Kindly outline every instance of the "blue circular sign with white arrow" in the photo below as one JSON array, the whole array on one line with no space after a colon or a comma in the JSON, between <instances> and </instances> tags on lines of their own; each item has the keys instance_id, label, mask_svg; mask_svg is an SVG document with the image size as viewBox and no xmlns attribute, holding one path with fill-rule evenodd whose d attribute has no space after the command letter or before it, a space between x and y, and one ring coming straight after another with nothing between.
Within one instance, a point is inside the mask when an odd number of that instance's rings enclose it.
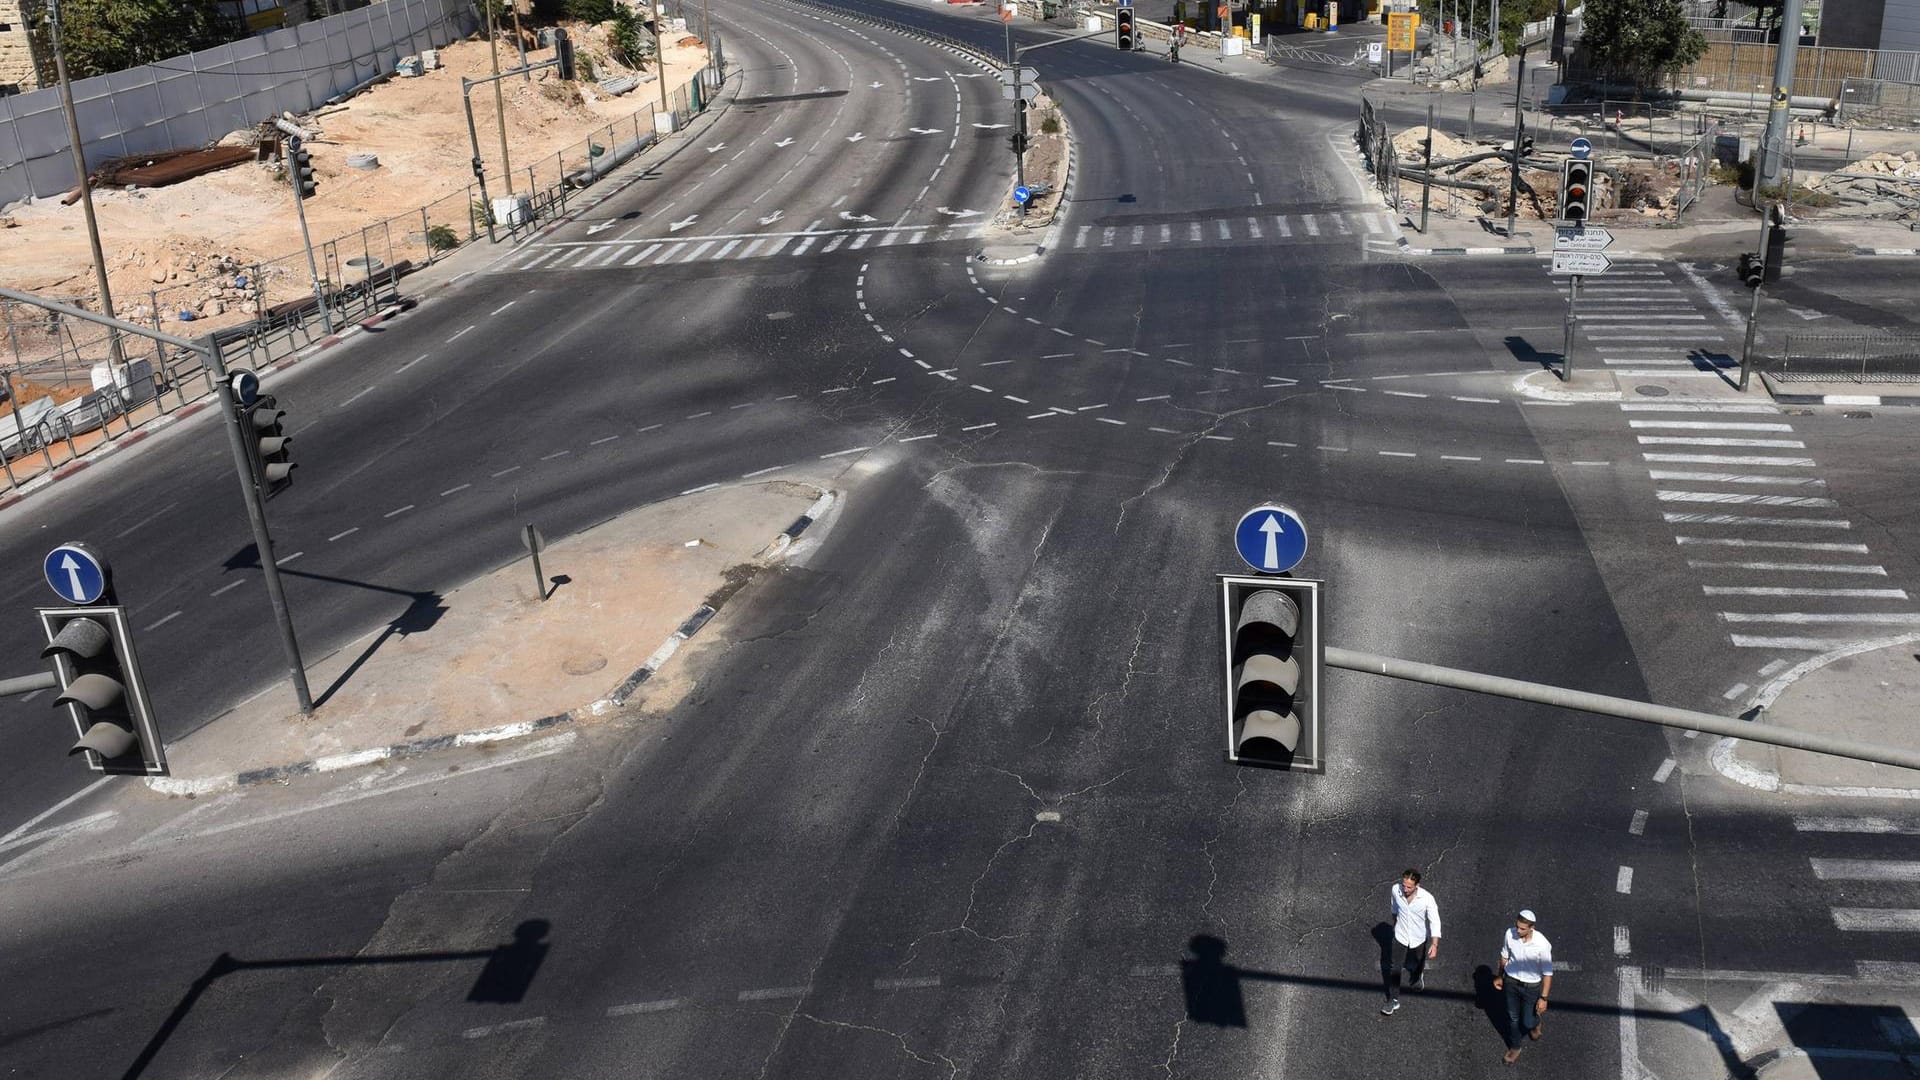
<instances>
[{"instance_id":1,"label":"blue circular sign with white arrow","mask_svg":"<svg viewBox=\"0 0 1920 1080\"><path fill-rule=\"evenodd\" d=\"M1307 548L1308 540L1304 522L1296 512L1282 504L1258 506L1246 512L1236 526L1234 538L1237 551L1243 560L1256 571L1264 573L1284 573L1296 567L1303 559Z\"/></svg>"},{"instance_id":2,"label":"blue circular sign with white arrow","mask_svg":"<svg viewBox=\"0 0 1920 1080\"><path fill-rule=\"evenodd\" d=\"M70 604L81 605L93 604L102 598L108 587L110 571L105 559L79 543L65 543L47 553L43 567L47 582L55 593Z\"/></svg>"},{"instance_id":3,"label":"blue circular sign with white arrow","mask_svg":"<svg viewBox=\"0 0 1920 1080\"><path fill-rule=\"evenodd\" d=\"M1013 191L1013 197L1016 203L1023 204L1027 203L1031 197L1031 190L1025 186L1017 186Z\"/></svg>"},{"instance_id":4,"label":"blue circular sign with white arrow","mask_svg":"<svg viewBox=\"0 0 1920 1080\"><path fill-rule=\"evenodd\" d=\"M1581 137L1573 139L1570 145L1572 156L1577 159L1586 159L1590 157L1592 150L1592 145L1589 139Z\"/></svg>"}]
</instances>

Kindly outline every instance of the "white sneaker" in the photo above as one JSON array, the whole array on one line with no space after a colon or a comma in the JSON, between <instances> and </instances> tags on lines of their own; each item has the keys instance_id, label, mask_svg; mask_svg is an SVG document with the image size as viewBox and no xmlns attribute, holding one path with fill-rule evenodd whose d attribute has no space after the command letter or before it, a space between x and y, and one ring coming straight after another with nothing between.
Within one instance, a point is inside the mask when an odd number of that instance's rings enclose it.
<instances>
[{"instance_id":1,"label":"white sneaker","mask_svg":"<svg viewBox=\"0 0 1920 1080\"><path fill-rule=\"evenodd\" d=\"M1380 1010L1382 1015L1391 1015L1398 1011L1400 1007L1400 1003L1398 999L1394 999L1387 1002Z\"/></svg>"}]
</instances>

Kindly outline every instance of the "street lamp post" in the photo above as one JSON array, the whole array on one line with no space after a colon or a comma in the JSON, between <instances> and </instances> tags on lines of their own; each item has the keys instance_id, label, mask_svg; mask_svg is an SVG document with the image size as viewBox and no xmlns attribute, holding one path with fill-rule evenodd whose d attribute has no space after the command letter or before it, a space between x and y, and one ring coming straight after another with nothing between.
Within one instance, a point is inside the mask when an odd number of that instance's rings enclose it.
<instances>
[{"instance_id":1,"label":"street lamp post","mask_svg":"<svg viewBox=\"0 0 1920 1080\"><path fill-rule=\"evenodd\" d=\"M47 0L47 19L60 96L67 126L76 179L91 249L94 273L103 314L112 320L115 314L99 233L81 135L62 44L59 0ZM108 326L109 357L123 378L125 364L118 329Z\"/></svg>"}]
</instances>

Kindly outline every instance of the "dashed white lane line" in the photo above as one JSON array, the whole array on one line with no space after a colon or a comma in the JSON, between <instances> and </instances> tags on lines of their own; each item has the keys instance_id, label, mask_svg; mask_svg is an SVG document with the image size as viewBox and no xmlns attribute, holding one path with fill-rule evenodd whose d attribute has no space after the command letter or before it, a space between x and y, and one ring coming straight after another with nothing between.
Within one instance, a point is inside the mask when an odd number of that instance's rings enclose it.
<instances>
[{"instance_id":1,"label":"dashed white lane line","mask_svg":"<svg viewBox=\"0 0 1920 1080\"><path fill-rule=\"evenodd\" d=\"M1655 783L1665 783L1678 763L1672 758L1666 758L1657 769L1652 778Z\"/></svg>"},{"instance_id":2,"label":"dashed white lane line","mask_svg":"<svg viewBox=\"0 0 1920 1080\"><path fill-rule=\"evenodd\" d=\"M937 437L938 433L936 432L898 439L897 442L904 443L914 442Z\"/></svg>"},{"instance_id":3,"label":"dashed white lane line","mask_svg":"<svg viewBox=\"0 0 1920 1080\"><path fill-rule=\"evenodd\" d=\"M591 440L588 445L595 446L619 439L620 435L614 434Z\"/></svg>"},{"instance_id":4,"label":"dashed white lane line","mask_svg":"<svg viewBox=\"0 0 1920 1080\"><path fill-rule=\"evenodd\" d=\"M1723 699L1731 701L1737 699L1742 694L1750 689L1749 683L1741 682L1735 684L1726 691L1723 695Z\"/></svg>"},{"instance_id":5,"label":"dashed white lane line","mask_svg":"<svg viewBox=\"0 0 1920 1080\"><path fill-rule=\"evenodd\" d=\"M1644 834L1649 815L1647 811L1643 809L1634 810L1628 829L1630 835L1639 836Z\"/></svg>"},{"instance_id":6,"label":"dashed white lane line","mask_svg":"<svg viewBox=\"0 0 1920 1080\"><path fill-rule=\"evenodd\" d=\"M179 610L175 610L169 614L150 624L143 628L143 632L149 632L158 628L179 617L183 612Z\"/></svg>"},{"instance_id":7,"label":"dashed white lane line","mask_svg":"<svg viewBox=\"0 0 1920 1080\"><path fill-rule=\"evenodd\" d=\"M790 467L789 465L783 464L756 470L741 475L743 479L751 479Z\"/></svg>"},{"instance_id":8,"label":"dashed white lane line","mask_svg":"<svg viewBox=\"0 0 1920 1080\"><path fill-rule=\"evenodd\" d=\"M389 519L401 514L405 513L415 508L415 504L408 504L386 513L382 516Z\"/></svg>"},{"instance_id":9,"label":"dashed white lane line","mask_svg":"<svg viewBox=\"0 0 1920 1080\"><path fill-rule=\"evenodd\" d=\"M682 491L680 495L691 495L715 489L719 487L719 483L709 483L700 486Z\"/></svg>"},{"instance_id":10,"label":"dashed white lane line","mask_svg":"<svg viewBox=\"0 0 1920 1080\"><path fill-rule=\"evenodd\" d=\"M1030 400L1009 394L1003 395L1003 399L1023 405L1031 404Z\"/></svg>"},{"instance_id":11,"label":"dashed white lane line","mask_svg":"<svg viewBox=\"0 0 1920 1080\"><path fill-rule=\"evenodd\" d=\"M803 997L811 988L804 986L780 987L740 991L736 1000L743 1001L753 1001Z\"/></svg>"},{"instance_id":12,"label":"dashed white lane line","mask_svg":"<svg viewBox=\"0 0 1920 1080\"><path fill-rule=\"evenodd\" d=\"M226 592L245 584L245 579L241 579L232 582L217 589L212 591L209 596L216 597Z\"/></svg>"},{"instance_id":13,"label":"dashed white lane line","mask_svg":"<svg viewBox=\"0 0 1920 1080\"><path fill-rule=\"evenodd\" d=\"M606 1011L606 1016L613 1017L666 1011L679 1007L684 999L672 998L652 1001L640 1002L611 1006Z\"/></svg>"},{"instance_id":14,"label":"dashed white lane line","mask_svg":"<svg viewBox=\"0 0 1920 1080\"><path fill-rule=\"evenodd\" d=\"M538 460L545 461L552 460L561 457L571 455L571 450L560 450L543 456Z\"/></svg>"},{"instance_id":15,"label":"dashed white lane line","mask_svg":"<svg viewBox=\"0 0 1920 1080\"><path fill-rule=\"evenodd\" d=\"M329 537L327 542L333 542L342 539L361 530L356 526Z\"/></svg>"},{"instance_id":16,"label":"dashed white lane line","mask_svg":"<svg viewBox=\"0 0 1920 1080\"><path fill-rule=\"evenodd\" d=\"M402 364L396 370L396 372L403 371L416 364L428 358L428 354L424 354Z\"/></svg>"},{"instance_id":17,"label":"dashed white lane line","mask_svg":"<svg viewBox=\"0 0 1920 1080\"><path fill-rule=\"evenodd\" d=\"M1616 878L1616 892L1623 895L1631 893L1633 876L1633 867L1623 865L1618 868Z\"/></svg>"},{"instance_id":18,"label":"dashed white lane line","mask_svg":"<svg viewBox=\"0 0 1920 1080\"><path fill-rule=\"evenodd\" d=\"M377 388L377 383L366 387L355 393L341 402L342 407L349 405Z\"/></svg>"},{"instance_id":19,"label":"dashed white lane line","mask_svg":"<svg viewBox=\"0 0 1920 1080\"><path fill-rule=\"evenodd\" d=\"M920 977L878 978L873 981L874 988L880 990L931 988L941 986L940 976L924 976Z\"/></svg>"},{"instance_id":20,"label":"dashed white lane line","mask_svg":"<svg viewBox=\"0 0 1920 1080\"><path fill-rule=\"evenodd\" d=\"M863 452L871 449L871 446L861 446L819 455L822 460Z\"/></svg>"},{"instance_id":21,"label":"dashed white lane line","mask_svg":"<svg viewBox=\"0 0 1920 1080\"><path fill-rule=\"evenodd\" d=\"M288 555L277 558L275 561L275 566L283 566L296 560L304 555L304 551L297 551Z\"/></svg>"},{"instance_id":22,"label":"dashed white lane line","mask_svg":"<svg viewBox=\"0 0 1920 1080\"><path fill-rule=\"evenodd\" d=\"M489 313L489 317L497 315L503 312L517 303L517 300L510 300Z\"/></svg>"},{"instance_id":23,"label":"dashed white lane line","mask_svg":"<svg viewBox=\"0 0 1920 1080\"><path fill-rule=\"evenodd\" d=\"M521 466L516 465L505 469L494 472L490 474L491 478L498 478L520 470Z\"/></svg>"},{"instance_id":24,"label":"dashed white lane line","mask_svg":"<svg viewBox=\"0 0 1920 1080\"><path fill-rule=\"evenodd\" d=\"M997 422L989 422L982 424L964 427L960 429L963 432L970 432L997 427Z\"/></svg>"},{"instance_id":25,"label":"dashed white lane line","mask_svg":"<svg viewBox=\"0 0 1920 1080\"><path fill-rule=\"evenodd\" d=\"M507 1032L544 1026L547 1019L543 1016L510 1021L468 1029L462 1033L465 1038L476 1039Z\"/></svg>"},{"instance_id":26,"label":"dashed white lane line","mask_svg":"<svg viewBox=\"0 0 1920 1080\"><path fill-rule=\"evenodd\" d=\"M467 489L471 487L471 483L464 483L439 493L443 498Z\"/></svg>"},{"instance_id":27,"label":"dashed white lane line","mask_svg":"<svg viewBox=\"0 0 1920 1080\"><path fill-rule=\"evenodd\" d=\"M457 332L446 340L447 343L451 343L468 333L476 328L477 324L468 326Z\"/></svg>"}]
</instances>

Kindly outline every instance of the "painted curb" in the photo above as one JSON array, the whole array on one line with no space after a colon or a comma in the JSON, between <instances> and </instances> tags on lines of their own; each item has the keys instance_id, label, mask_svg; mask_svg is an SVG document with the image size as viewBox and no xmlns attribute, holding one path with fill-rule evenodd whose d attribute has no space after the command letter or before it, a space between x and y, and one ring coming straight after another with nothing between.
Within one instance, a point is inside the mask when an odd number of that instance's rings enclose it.
<instances>
[{"instance_id":1,"label":"painted curb","mask_svg":"<svg viewBox=\"0 0 1920 1080\"><path fill-rule=\"evenodd\" d=\"M1827 394L1800 394L1772 392L1773 401L1784 404L1796 404L1842 406L1920 406L1920 387L1914 393L1897 395Z\"/></svg>"},{"instance_id":2,"label":"painted curb","mask_svg":"<svg viewBox=\"0 0 1920 1080\"><path fill-rule=\"evenodd\" d=\"M1723 778L1752 789L1773 793L1824 798L1920 799L1920 788L1843 787L1784 783L1774 771L1740 759L1737 755L1738 739L1722 736L1709 750L1709 761ZM1751 708L1762 712L1771 707L1781 694L1802 678L1839 660L1872 651L1920 642L1920 632L1859 642L1810 658L1779 674L1753 697Z\"/></svg>"},{"instance_id":3,"label":"painted curb","mask_svg":"<svg viewBox=\"0 0 1920 1080\"><path fill-rule=\"evenodd\" d=\"M1868 247L1853 247L1851 253L1857 256L1916 257L1920 257L1920 248L1890 248Z\"/></svg>"},{"instance_id":4,"label":"painted curb","mask_svg":"<svg viewBox=\"0 0 1920 1080\"><path fill-rule=\"evenodd\" d=\"M1532 245L1507 247L1472 247L1406 248L1404 254L1416 256L1501 256L1532 255L1538 253Z\"/></svg>"},{"instance_id":5,"label":"painted curb","mask_svg":"<svg viewBox=\"0 0 1920 1080\"><path fill-rule=\"evenodd\" d=\"M495 744L527 737L563 725L599 716L625 705L638 689L657 674L685 642L697 634L719 611L721 606L702 604L633 672L604 697L585 706L539 718L474 731L451 733L217 776L197 778L157 777L145 779L146 786L159 794L197 796L311 775L331 772L417 756L444 749ZM761 556L770 560L785 554L802 533L830 510L838 496L828 490L764 549Z\"/></svg>"}]
</instances>

